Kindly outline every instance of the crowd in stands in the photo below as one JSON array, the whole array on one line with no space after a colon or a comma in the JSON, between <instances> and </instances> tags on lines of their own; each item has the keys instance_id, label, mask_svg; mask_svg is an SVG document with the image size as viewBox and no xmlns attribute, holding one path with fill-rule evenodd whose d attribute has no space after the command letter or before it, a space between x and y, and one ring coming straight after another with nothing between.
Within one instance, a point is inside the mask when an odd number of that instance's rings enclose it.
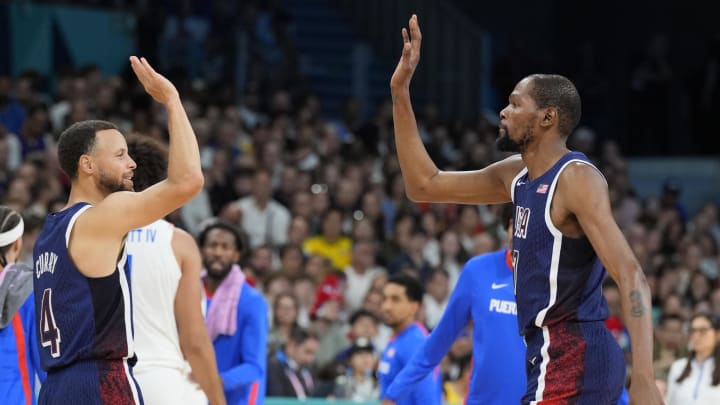
<instances>
[{"instance_id":1,"label":"crowd in stands","mask_svg":"<svg viewBox=\"0 0 720 405\"><path fill-rule=\"evenodd\" d=\"M430 330L436 325L467 258L499 249L507 237L500 219L503 206L473 206L413 203L407 199L395 152L390 99L380 104L367 120L360 117L350 101L341 120L324 116L320 98L305 90L296 69L292 47L282 36L283 13L262 8L243 10L245 29L252 34L252 53L243 93L234 95L232 87L197 77L222 77L228 68L222 56L223 43L212 41L223 21L213 21L211 32L185 18L177 21L184 29L166 22L154 50L162 69L178 67L179 89L200 145L206 187L197 197L168 219L196 236L211 219L219 218L241 228L247 239L241 266L249 281L262 293L269 307L268 374L277 373L278 362L289 358L298 364L306 396L377 399L378 391L373 375L374 362L391 337L380 310L383 284L389 275L405 272L419 278L426 287L421 320ZM94 66L63 70L53 79L28 71L16 77L0 76L0 203L22 213L26 225L20 261L32 265L32 246L47 213L61 209L70 183L58 166L55 143L60 132L75 121L97 118L112 121L126 134L141 133L166 142L166 121L162 107L151 103L130 75L105 76ZM717 205L710 202L694 213L683 206L682 182L670 178L655 196L641 200L634 192L628 176L628 161L613 141L598 144L580 131L570 143L591 157L607 178L615 217L640 262L652 290L655 331L655 374L660 383L667 380L673 361L687 357L691 316L702 311L720 316L720 225ZM505 156L494 148L497 128L492 118L482 117L473 122L446 122L429 107L418 116L421 135L439 168L463 170L478 169ZM471 344L468 331L457 340L442 367L444 379L460 391L467 376ZM603 288L612 314L606 323L625 351L629 352L629 337L620 318L620 297L616 286L608 280ZM183 32L198 40L197 54L180 61L170 50ZM274 387L279 394L295 396L292 387ZM215 63L196 65L197 59Z\"/></svg>"}]
</instances>

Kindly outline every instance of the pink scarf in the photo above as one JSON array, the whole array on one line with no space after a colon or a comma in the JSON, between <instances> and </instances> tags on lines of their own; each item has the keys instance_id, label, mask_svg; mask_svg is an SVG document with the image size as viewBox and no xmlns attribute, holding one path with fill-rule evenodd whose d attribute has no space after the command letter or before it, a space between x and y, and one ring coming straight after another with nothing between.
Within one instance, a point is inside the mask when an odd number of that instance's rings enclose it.
<instances>
[{"instance_id":1,"label":"pink scarf","mask_svg":"<svg viewBox=\"0 0 720 405\"><path fill-rule=\"evenodd\" d=\"M234 335L237 329L237 310L242 288L246 278L239 265L234 264L213 295L211 304L206 317L206 324L209 335L212 341L220 335L226 335L230 336Z\"/></svg>"}]
</instances>

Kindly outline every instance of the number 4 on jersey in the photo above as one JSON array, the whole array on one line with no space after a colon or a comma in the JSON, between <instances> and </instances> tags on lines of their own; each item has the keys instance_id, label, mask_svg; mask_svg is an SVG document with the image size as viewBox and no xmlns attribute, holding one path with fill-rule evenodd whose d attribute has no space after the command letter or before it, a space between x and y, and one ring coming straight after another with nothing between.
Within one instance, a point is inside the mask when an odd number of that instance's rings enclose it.
<instances>
[{"instance_id":1,"label":"number 4 on jersey","mask_svg":"<svg viewBox=\"0 0 720 405\"><path fill-rule=\"evenodd\" d=\"M54 317L52 305L52 290L50 288L43 290L40 318L40 331L42 346L45 347L50 347L51 357L56 358L60 356L60 346L61 338L60 331L57 327Z\"/></svg>"}]
</instances>

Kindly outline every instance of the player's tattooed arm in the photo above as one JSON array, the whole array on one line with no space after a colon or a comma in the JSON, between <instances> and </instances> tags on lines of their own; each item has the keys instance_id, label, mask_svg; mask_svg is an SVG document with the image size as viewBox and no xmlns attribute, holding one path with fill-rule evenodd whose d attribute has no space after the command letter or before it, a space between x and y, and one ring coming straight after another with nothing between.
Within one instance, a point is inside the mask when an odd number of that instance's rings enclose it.
<instances>
[{"instance_id":1,"label":"player's tattooed arm","mask_svg":"<svg viewBox=\"0 0 720 405\"><path fill-rule=\"evenodd\" d=\"M632 317L642 317L645 313L646 309L643 303L643 299L642 294L639 290L633 290L629 293L629 297L631 305L630 313Z\"/></svg>"}]
</instances>

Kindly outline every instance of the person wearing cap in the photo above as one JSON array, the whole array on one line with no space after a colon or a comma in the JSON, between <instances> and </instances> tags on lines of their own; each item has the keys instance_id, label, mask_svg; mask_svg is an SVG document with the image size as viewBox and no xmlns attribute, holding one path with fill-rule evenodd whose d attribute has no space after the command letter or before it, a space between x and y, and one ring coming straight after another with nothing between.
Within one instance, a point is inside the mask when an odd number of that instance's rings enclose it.
<instances>
[{"instance_id":1,"label":"person wearing cap","mask_svg":"<svg viewBox=\"0 0 720 405\"><path fill-rule=\"evenodd\" d=\"M46 374L41 370L37 340L37 325L35 321L33 287L33 272L30 267L16 262L22 248L22 237L24 230L23 218L16 212L5 206L0 206L0 349L0 394L3 398L0 402L10 404L36 404L35 389L36 375L40 381L44 381Z\"/></svg>"},{"instance_id":2,"label":"person wearing cap","mask_svg":"<svg viewBox=\"0 0 720 405\"><path fill-rule=\"evenodd\" d=\"M377 382L373 370L376 359L373 345L369 338L362 337L355 340L350 348L345 373L338 376L335 380L335 386L333 392L333 397L337 399L346 399L356 402L376 401L379 397L379 392Z\"/></svg>"}]
</instances>

